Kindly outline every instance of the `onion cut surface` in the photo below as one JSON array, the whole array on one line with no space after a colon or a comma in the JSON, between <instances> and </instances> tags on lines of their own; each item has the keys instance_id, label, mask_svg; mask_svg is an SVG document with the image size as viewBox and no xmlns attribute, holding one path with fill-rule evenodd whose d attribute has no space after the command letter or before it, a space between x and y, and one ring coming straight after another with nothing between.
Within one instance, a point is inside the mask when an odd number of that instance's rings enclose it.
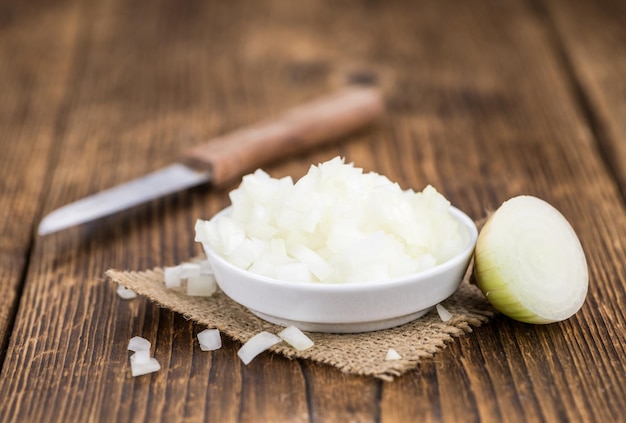
<instances>
[{"instance_id":1,"label":"onion cut surface","mask_svg":"<svg viewBox=\"0 0 626 423\"><path fill-rule=\"evenodd\" d=\"M308 173L295 183L288 177L276 180L260 169L244 177L239 187L231 192L232 213L210 221L198 220L196 224L196 241L201 242L206 250L212 250L236 266L254 273L280 280L298 282L342 283L384 281L430 269L458 254L466 247L470 237L450 213L450 203L430 185L421 192L404 190L384 176L372 172L366 173L337 157L309 169Z\"/></svg>"},{"instance_id":2,"label":"onion cut surface","mask_svg":"<svg viewBox=\"0 0 626 423\"><path fill-rule=\"evenodd\" d=\"M519 196L506 201L488 219L478 237L474 259L475 273L478 285L492 305L502 313L516 320L529 323L544 324L565 320L577 312L584 303L588 288L588 275L587 264L582 246L575 232L562 214L547 202L532 196Z\"/></svg>"}]
</instances>

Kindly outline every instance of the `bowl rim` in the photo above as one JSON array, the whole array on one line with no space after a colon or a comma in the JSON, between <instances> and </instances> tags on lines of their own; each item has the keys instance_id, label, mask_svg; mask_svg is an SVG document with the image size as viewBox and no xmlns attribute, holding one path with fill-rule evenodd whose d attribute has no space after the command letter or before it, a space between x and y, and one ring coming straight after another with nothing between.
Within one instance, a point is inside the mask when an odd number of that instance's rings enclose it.
<instances>
[{"instance_id":1,"label":"bowl rim","mask_svg":"<svg viewBox=\"0 0 626 423\"><path fill-rule=\"evenodd\" d=\"M449 206L449 213L468 231L469 239L464 249L454 256L430 269L405 275L397 278L368 282L333 283L311 282L298 282L288 281L272 278L243 269L231 263L209 246L205 246L205 252L209 259L217 261L222 266L244 277L253 278L263 284L277 288L281 288L311 292L361 292L365 289L370 290L385 289L424 281L450 270L463 263L470 257L475 247L478 237L478 230L474 221L462 211L454 206ZM230 212L233 206L228 206L213 216L211 220L218 219Z\"/></svg>"}]
</instances>

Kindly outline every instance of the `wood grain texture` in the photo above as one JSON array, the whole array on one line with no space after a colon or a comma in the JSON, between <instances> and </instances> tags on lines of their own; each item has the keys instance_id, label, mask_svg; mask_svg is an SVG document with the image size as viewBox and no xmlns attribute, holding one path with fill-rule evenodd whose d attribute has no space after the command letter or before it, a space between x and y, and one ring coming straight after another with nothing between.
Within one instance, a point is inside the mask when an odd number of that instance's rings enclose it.
<instances>
[{"instance_id":1,"label":"wood grain texture","mask_svg":"<svg viewBox=\"0 0 626 423\"><path fill-rule=\"evenodd\" d=\"M29 254L32 240L31 228L38 216L49 186L46 176L51 167L49 158L54 156L54 148L63 128L63 115L66 102L66 90L77 37L78 15L66 4L60 2L56 5L39 9L34 5L23 5L0 2L0 223L0 269L2 293L0 297L0 348L6 345L18 300ZM52 28L56 30L56 36L52 39L49 32ZM0 357L5 353L3 348Z\"/></svg>"},{"instance_id":2,"label":"wood grain texture","mask_svg":"<svg viewBox=\"0 0 626 423\"><path fill-rule=\"evenodd\" d=\"M583 43L573 43L588 12L598 27L606 20L614 41L625 30L612 23L619 16L579 1L560 6L535 2L340 1L196 2L126 0L45 2L29 7L2 0L0 17L0 76L4 76L0 120L2 175L15 178L21 188L1 197L2 235L0 254L3 303L17 310L11 333L0 333L8 344L0 377L0 421L359 421L363 422L444 421L619 421L626 406L626 343L625 334L626 220L616 164L605 165L606 140L616 148L625 142L618 114L626 102L610 90L625 74L608 59L620 46L594 31ZM122 301L102 276L106 268L141 269L178 263L200 252L192 236L195 219L208 217L227 205L230 186L214 190L201 188L156 201L144 208L35 240L29 254L30 237L8 223L7 209L21 205L19 223L34 231L38 214L162 166L189 147L351 82L376 83L386 92L389 116L380 127L265 168L271 175L301 177L310 165L340 154L367 170L374 170L417 190L430 183L476 220L508 198L523 193L536 195L554 204L573 224L587 253L591 279L589 297L581 312L566 322L545 326L519 324L502 317L458 340L414 371L391 383L344 375L329 367L263 354L246 367L235 357L239 345L226 338L221 351L200 352L194 336L203 329L142 299ZM134 334L150 338L161 372L131 379L126 344ZM601 141L584 107L591 107L609 130ZM607 49L596 62L590 62L600 45ZM591 101L581 105L581 92Z\"/></svg>"},{"instance_id":3,"label":"wood grain texture","mask_svg":"<svg viewBox=\"0 0 626 423\"><path fill-rule=\"evenodd\" d=\"M620 1L576 2L572 5L561 1L547 1L544 6L550 21L547 23L553 25L563 53L563 60L571 66L576 87L580 95L579 101L588 118L603 155L620 185L622 195L626 198L626 146L626 121L624 117L626 113L626 60L626 4Z\"/></svg>"}]
</instances>

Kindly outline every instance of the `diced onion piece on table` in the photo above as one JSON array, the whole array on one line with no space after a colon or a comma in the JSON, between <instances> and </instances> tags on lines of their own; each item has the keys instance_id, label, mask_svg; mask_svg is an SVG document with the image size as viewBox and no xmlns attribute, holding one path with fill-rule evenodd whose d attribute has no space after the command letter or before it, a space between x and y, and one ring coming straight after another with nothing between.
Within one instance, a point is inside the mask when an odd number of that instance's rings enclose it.
<instances>
[{"instance_id":1,"label":"diced onion piece on table","mask_svg":"<svg viewBox=\"0 0 626 423\"><path fill-rule=\"evenodd\" d=\"M313 346L314 342L306 335L299 329L295 326L289 326L277 334L283 340L289 344L295 349L300 351L305 350Z\"/></svg>"},{"instance_id":2,"label":"diced onion piece on table","mask_svg":"<svg viewBox=\"0 0 626 423\"><path fill-rule=\"evenodd\" d=\"M156 359L151 357L145 362L137 357L137 352L131 356L130 360L131 368L131 375L134 377L159 371L161 367L159 363Z\"/></svg>"},{"instance_id":3,"label":"diced onion piece on table","mask_svg":"<svg viewBox=\"0 0 626 423\"><path fill-rule=\"evenodd\" d=\"M143 351L149 351L151 346L151 342L146 339L138 336L135 336L129 340L128 349L129 350L134 352Z\"/></svg>"},{"instance_id":4,"label":"diced onion piece on table","mask_svg":"<svg viewBox=\"0 0 626 423\"><path fill-rule=\"evenodd\" d=\"M401 356L395 349L391 348L387 351L387 353L385 359L385 361L392 361L399 360L402 358Z\"/></svg>"},{"instance_id":5,"label":"diced onion piece on table","mask_svg":"<svg viewBox=\"0 0 626 423\"><path fill-rule=\"evenodd\" d=\"M442 305L441 304L437 304L436 306L436 310L440 318L443 322L447 322L452 318L452 314Z\"/></svg>"},{"instance_id":6,"label":"diced onion piece on table","mask_svg":"<svg viewBox=\"0 0 626 423\"><path fill-rule=\"evenodd\" d=\"M150 351L148 350L139 350L134 353L131 357L133 358L133 362L137 364L147 364L150 360L151 356L150 355Z\"/></svg>"},{"instance_id":7,"label":"diced onion piece on table","mask_svg":"<svg viewBox=\"0 0 626 423\"><path fill-rule=\"evenodd\" d=\"M565 320L577 312L584 303L588 288L588 271L585 255L576 233L561 213L547 202L532 196L517 196L503 203L489 218L479 234L475 251L475 272L477 284L494 307L507 316L523 322L541 324Z\"/></svg>"},{"instance_id":8,"label":"diced onion piece on table","mask_svg":"<svg viewBox=\"0 0 626 423\"><path fill-rule=\"evenodd\" d=\"M120 284L117 288L117 295L123 299L128 300L136 298L137 296L136 292Z\"/></svg>"},{"instance_id":9,"label":"diced onion piece on table","mask_svg":"<svg viewBox=\"0 0 626 423\"><path fill-rule=\"evenodd\" d=\"M196 334L202 351L212 351L221 348L222 343L219 330L215 329L206 329Z\"/></svg>"},{"instance_id":10,"label":"diced onion piece on table","mask_svg":"<svg viewBox=\"0 0 626 423\"><path fill-rule=\"evenodd\" d=\"M237 354L244 364L248 364L259 354L282 341L280 337L266 331L262 331L251 338L240 348Z\"/></svg>"}]
</instances>

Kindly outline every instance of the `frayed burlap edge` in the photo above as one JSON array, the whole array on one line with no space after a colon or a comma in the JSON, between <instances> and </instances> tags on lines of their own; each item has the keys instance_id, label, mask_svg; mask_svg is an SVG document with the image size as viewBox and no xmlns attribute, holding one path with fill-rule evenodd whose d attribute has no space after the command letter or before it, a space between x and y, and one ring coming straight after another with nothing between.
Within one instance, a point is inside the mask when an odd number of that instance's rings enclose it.
<instances>
[{"instance_id":1,"label":"frayed burlap edge","mask_svg":"<svg viewBox=\"0 0 626 423\"><path fill-rule=\"evenodd\" d=\"M419 319L395 328L366 333L346 334L307 333L316 345L306 351L298 351L282 342L270 349L286 357L305 359L333 366L348 374L373 376L387 381L417 367L421 360L429 358L454 339L472 331L472 327L477 327L488 321L494 312L478 289L469 282L469 272L458 291L442 304L454 316L447 322L443 322L434 309ZM115 282L131 289L163 307L170 309L199 324L216 329L242 344L263 329L277 334L282 328L260 319L219 291L209 298L187 296L182 289L169 289L165 287L163 269L156 268L151 270L135 271L108 270L105 275ZM394 361L384 361L389 348L395 349L402 358Z\"/></svg>"}]
</instances>

